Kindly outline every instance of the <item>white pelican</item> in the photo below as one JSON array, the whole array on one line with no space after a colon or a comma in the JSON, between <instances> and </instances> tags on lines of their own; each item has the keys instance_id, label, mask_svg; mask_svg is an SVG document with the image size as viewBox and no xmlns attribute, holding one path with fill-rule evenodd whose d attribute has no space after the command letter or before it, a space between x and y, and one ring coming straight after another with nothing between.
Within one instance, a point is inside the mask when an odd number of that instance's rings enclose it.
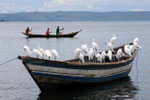
<instances>
[{"instance_id":1,"label":"white pelican","mask_svg":"<svg viewBox=\"0 0 150 100\"><path fill-rule=\"evenodd\" d=\"M81 44L81 49L85 54L85 55L89 53L89 51L87 45L88 44L83 44L82 46Z\"/></svg>"},{"instance_id":2,"label":"white pelican","mask_svg":"<svg viewBox=\"0 0 150 100\"><path fill-rule=\"evenodd\" d=\"M92 60L94 56L94 54L95 54L93 49L91 47L88 54L88 60Z\"/></svg>"},{"instance_id":3,"label":"white pelican","mask_svg":"<svg viewBox=\"0 0 150 100\"><path fill-rule=\"evenodd\" d=\"M137 50L138 48L141 49L143 48L139 45L139 38L138 37L133 40L133 45L137 46L136 47Z\"/></svg>"},{"instance_id":4,"label":"white pelican","mask_svg":"<svg viewBox=\"0 0 150 100\"><path fill-rule=\"evenodd\" d=\"M83 64L84 62L85 64L84 57L80 52L79 57L79 58Z\"/></svg>"},{"instance_id":5,"label":"white pelican","mask_svg":"<svg viewBox=\"0 0 150 100\"><path fill-rule=\"evenodd\" d=\"M132 55L136 49L136 47L133 43L133 45L129 45L129 49Z\"/></svg>"},{"instance_id":6,"label":"white pelican","mask_svg":"<svg viewBox=\"0 0 150 100\"><path fill-rule=\"evenodd\" d=\"M24 46L24 51L26 52L27 56L31 56L32 54L32 53L29 47L28 46Z\"/></svg>"},{"instance_id":7,"label":"white pelican","mask_svg":"<svg viewBox=\"0 0 150 100\"><path fill-rule=\"evenodd\" d=\"M103 62L105 62L105 58L107 55L105 51L104 51L101 53Z\"/></svg>"},{"instance_id":8,"label":"white pelican","mask_svg":"<svg viewBox=\"0 0 150 100\"><path fill-rule=\"evenodd\" d=\"M51 53L55 61L58 57L59 58L58 52L54 49L50 51L52 52Z\"/></svg>"},{"instance_id":9,"label":"white pelican","mask_svg":"<svg viewBox=\"0 0 150 100\"><path fill-rule=\"evenodd\" d=\"M39 50L37 49L33 49L32 52L37 55L37 59L39 55L41 57L43 58L43 56Z\"/></svg>"},{"instance_id":10,"label":"white pelican","mask_svg":"<svg viewBox=\"0 0 150 100\"><path fill-rule=\"evenodd\" d=\"M111 42L107 42L106 44L111 51L114 52L113 45Z\"/></svg>"},{"instance_id":11,"label":"white pelican","mask_svg":"<svg viewBox=\"0 0 150 100\"><path fill-rule=\"evenodd\" d=\"M97 53L95 57L96 57L99 62L102 62L102 55L103 54Z\"/></svg>"},{"instance_id":12,"label":"white pelican","mask_svg":"<svg viewBox=\"0 0 150 100\"><path fill-rule=\"evenodd\" d=\"M111 62L112 60L112 51L110 49L107 54L108 57Z\"/></svg>"},{"instance_id":13,"label":"white pelican","mask_svg":"<svg viewBox=\"0 0 150 100\"><path fill-rule=\"evenodd\" d=\"M46 58L46 55L44 49L40 48L40 44L38 42L37 45L39 51L40 51L44 58L45 56Z\"/></svg>"},{"instance_id":14,"label":"white pelican","mask_svg":"<svg viewBox=\"0 0 150 100\"><path fill-rule=\"evenodd\" d=\"M92 47L94 51L97 51L99 48L96 42L95 43L95 39L93 39L92 43Z\"/></svg>"},{"instance_id":15,"label":"white pelican","mask_svg":"<svg viewBox=\"0 0 150 100\"><path fill-rule=\"evenodd\" d=\"M114 44L114 42L115 42L117 38L116 37L114 33L113 36L110 40L110 43Z\"/></svg>"},{"instance_id":16,"label":"white pelican","mask_svg":"<svg viewBox=\"0 0 150 100\"><path fill-rule=\"evenodd\" d=\"M78 59L81 51L81 49L77 48L76 47L74 54L75 58Z\"/></svg>"},{"instance_id":17,"label":"white pelican","mask_svg":"<svg viewBox=\"0 0 150 100\"><path fill-rule=\"evenodd\" d=\"M139 49L143 48L137 43L139 42L133 41L133 45L137 46L135 47L137 48L141 48Z\"/></svg>"},{"instance_id":18,"label":"white pelican","mask_svg":"<svg viewBox=\"0 0 150 100\"><path fill-rule=\"evenodd\" d=\"M129 45L125 45L124 48L125 53L130 57L131 57L131 53L129 49Z\"/></svg>"},{"instance_id":19,"label":"white pelican","mask_svg":"<svg viewBox=\"0 0 150 100\"><path fill-rule=\"evenodd\" d=\"M50 59L52 56L51 52L49 50L45 50L45 52L46 56Z\"/></svg>"},{"instance_id":20,"label":"white pelican","mask_svg":"<svg viewBox=\"0 0 150 100\"><path fill-rule=\"evenodd\" d=\"M119 49L117 52L116 57L118 61L119 61L122 56L125 56L123 52L122 53L122 49Z\"/></svg>"},{"instance_id":21,"label":"white pelican","mask_svg":"<svg viewBox=\"0 0 150 100\"><path fill-rule=\"evenodd\" d=\"M139 42L139 38L137 37L132 41L135 42L138 44Z\"/></svg>"}]
</instances>

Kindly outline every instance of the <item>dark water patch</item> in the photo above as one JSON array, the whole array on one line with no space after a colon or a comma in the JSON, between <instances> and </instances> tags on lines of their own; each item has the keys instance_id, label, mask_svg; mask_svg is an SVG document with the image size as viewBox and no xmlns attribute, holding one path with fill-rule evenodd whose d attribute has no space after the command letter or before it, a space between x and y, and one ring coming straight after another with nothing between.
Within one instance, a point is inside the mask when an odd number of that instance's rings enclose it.
<instances>
[{"instance_id":1,"label":"dark water patch","mask_svg":"<svg viewBox=\"0 0 150 100\"><path fill-rule=\"evenodd\" d=\"M36 99L39 100L71 100L114 100L112 99L116 100L133 99L135 99L135 95L137 94L139 89L138 88L136 85L135 87L133 83L130 78L131 77L126 77L128 78L118 80L111 82L103 84L88 85L88 86L83 85L68 87L53 89L49 91L40 93L38 98Z\"/></svg>"}]
</instances>

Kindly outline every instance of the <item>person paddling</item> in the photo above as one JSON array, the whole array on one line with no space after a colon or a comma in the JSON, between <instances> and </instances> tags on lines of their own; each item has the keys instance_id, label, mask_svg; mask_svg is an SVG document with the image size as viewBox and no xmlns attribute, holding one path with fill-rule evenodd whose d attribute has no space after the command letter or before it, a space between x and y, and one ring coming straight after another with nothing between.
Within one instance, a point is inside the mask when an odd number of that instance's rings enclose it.
<instances>
[{"instance_id":1,"label":"person paddling","mask_svg":"<svg viewBox=\"0 0 150 100\"><path fill-rule=\"evenodd\" d=\"M32 28L30 31L29 26L28 28L27 26L26 33L28 36L29 32L31 32Z\"/></svg>"},{"instance_id":2,"label":"person paddling","mask_svg":"<svg viewBox=\"0 0 150 100\"><path fill-rule=\"evenodd\" d=\"M49 32L49 27L46 32L46 36L50 35L48 34L52 32Z\"/></svg>"},{"instance_id":3,"label":"person paddling","mask_svg":"<svg viewBox=\"0 0 150 100\"><path fill-rule=\"evenodd\" d=\"M63 30L64 30L64 28L60 29L59 30L59 26L57 26L56 33L56 35L60 34L60 31Z\"/></svg>"}]
</instances>

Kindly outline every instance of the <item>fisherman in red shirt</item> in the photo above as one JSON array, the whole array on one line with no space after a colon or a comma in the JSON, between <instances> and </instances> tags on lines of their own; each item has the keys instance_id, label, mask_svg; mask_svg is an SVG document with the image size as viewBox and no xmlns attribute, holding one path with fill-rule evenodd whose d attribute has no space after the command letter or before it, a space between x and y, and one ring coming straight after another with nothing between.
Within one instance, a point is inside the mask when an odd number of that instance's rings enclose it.
<instances>
[{"instance_id":1,"label":"fisherman in red shirt","mask_svg":"<svg viewBox=\"0 0 150 100\"><path fill-rule=\"evenodd\" d=\"M27 27L26 32L26 34L30 34L28 33L32 31L28 28L30 27Z\"/></svg>"},{"instance_id":2,"label":"fisherman in red shirt","mask_svg":"<svg viewBox=\"0 0 150 100\"><path fill-rule=\"evenodd\" d=\"M47 36L52 32L49 32L49 27L46 32L46 36Z\"/></svg>"}]
</instances>

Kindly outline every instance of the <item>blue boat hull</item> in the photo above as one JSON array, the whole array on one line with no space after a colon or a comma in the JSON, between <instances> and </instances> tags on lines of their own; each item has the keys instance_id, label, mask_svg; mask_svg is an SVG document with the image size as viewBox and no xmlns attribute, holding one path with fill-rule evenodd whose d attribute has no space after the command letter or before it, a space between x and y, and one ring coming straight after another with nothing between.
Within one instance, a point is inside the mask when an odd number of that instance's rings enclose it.
<instances>
[{"instance_id":1,"label":"blue boat hull","mask_svg":"<svg viewBox=\"0 0 150 100\"><path fill-rule=\"evenodd\" d=\"M41 79L48 80L48 82L44 81L46 82L38 82L40 89L43 91L49 90L51 88L55 88L63 86L79 85L80 83L80 85L83 84L81 85L89 84L87 85L92 84L103 83L112 81L127 77L131 69L130 69L126 71L112 76L104 77L97 78L89 77L74 77L66 76L54 75L50 74L36 73L32 73L36 80Z\"/></svg>"},{"instance_id":2,"label":"blue boat hull","mask_svg":"<svg viewBox=\"0 0 150 100\"><path fill-rule=\"evenodd\" d=\"M39 77L43 78L41 77L46 78L52 78L68 82L70 81L71 82L88 83L94 83L105 82L121 78L122 77L124 77L128 75L131 69L130 69L128 70L127 70L118 74L112 75L113 76L102 77L96 78L98 77L83 77L69 76L56 75L52 74L48 74L37 72L32 72L33 75L37 77Z\"/></svg>"},{"instance_id":3,"label":"blue boat hull","mask_svg":"<svg viewBox=\"0 0 150 100\"><path fill-rule=\"evenodd\" d=\"M39 87L42 91L48 90L49 88L53 88L66 85L81 84L89 84L102 83L115 80L118 79L128 76L129 73L132 67L133 61L134 58L120 64L115 64L110 66L109 63L106 67L106 65L95 65L91 66L77 65L71 66L70 64L62 63L57 63L57 66L54 65L55 62L49 62L48 64L48 61L44 62L43 61L41 62L37 60L36 59L31 61L26 59L23 62L23 63L30 74ZM37 63L38 61L38 65Z\"/></svg>"}]
</instances>

